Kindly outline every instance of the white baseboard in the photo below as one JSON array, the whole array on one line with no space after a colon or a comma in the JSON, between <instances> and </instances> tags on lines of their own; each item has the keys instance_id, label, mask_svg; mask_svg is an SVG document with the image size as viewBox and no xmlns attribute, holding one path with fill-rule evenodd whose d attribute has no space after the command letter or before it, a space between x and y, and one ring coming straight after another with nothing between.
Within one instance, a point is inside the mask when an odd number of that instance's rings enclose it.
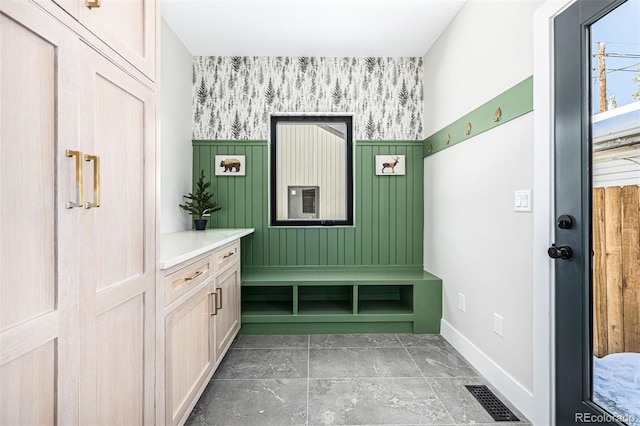
<instances>
[{"instance_id":1,"label":"white baseboard","mask_svg":"<svg viewBox=\"0 0 640 426\"><path fill-rule=\"evenodd\" d=\"M441 323L441 335L477 370L507 399L525 416L530 420L534 417L534 399L533 394L526 389L456 329L442 318Z\"/></svg>"}]
</instances>

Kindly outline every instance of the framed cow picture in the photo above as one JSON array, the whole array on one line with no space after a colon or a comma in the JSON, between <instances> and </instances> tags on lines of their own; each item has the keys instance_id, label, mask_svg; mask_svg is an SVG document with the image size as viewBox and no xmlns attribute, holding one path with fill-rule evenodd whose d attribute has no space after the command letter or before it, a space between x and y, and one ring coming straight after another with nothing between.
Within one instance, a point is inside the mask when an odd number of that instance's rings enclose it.
<instances>
[{"instance_id":1,"label":"framed cow picture","mask_svg":"<svg viewBox=\"0 0 640 426\"><path fill-rule=\"evenodd\" d=\"M215 155L214 160L215 171L215 175L220 176L245 176L246 170L245 155Z\"/></svg>"}]
</instances>

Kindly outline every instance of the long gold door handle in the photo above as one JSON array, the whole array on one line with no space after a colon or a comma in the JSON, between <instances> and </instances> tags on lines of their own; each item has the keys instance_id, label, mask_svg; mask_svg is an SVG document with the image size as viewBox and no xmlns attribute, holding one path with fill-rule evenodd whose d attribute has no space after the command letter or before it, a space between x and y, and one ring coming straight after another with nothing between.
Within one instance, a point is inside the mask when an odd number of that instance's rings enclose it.
<instances>
[{"instance_id":1,"label":"long gold door handle","mask_svg":"<svg viewBox=\"0 0 640 426\"><path fill-rule=\"evenodd\" d=\"M221 309L222 309L222 288L217 288L216 291L217 293L219 290L219 295L217 298L218 303L219 301L219 306L216 306L216 310Z\"/></svg>"},{"instance_id":2,"label":"long gold door handle","mask_svg":"<svg viewBox=\"0 0 640 426\"><path fill-rule=\"evenodd\" d=\"M83 207L83 196L84 192L83 187L83 166L81 158L83 154L79 151L69 150L65 150L65 155L68 157L75 157L75 170L76 192L76 201L66 201L66 208L69 209L76 207Z\"/></svg>"},{"instance_id":3,"label":"long gold door handle","mask_svg":"<svg viewBox=\"0 0 640 426\"><path fill-rule=\"evenodd\" d=\"M83 206L87 209L96 207L100 207L101 188L100 183L100 159L98 156L85 154L83 159L86 161L94 161L93 182L94 202L86 202Z\"/></svg>"},{"instance_id":4,"label":"long gold door handle","mask_svg":"<svg viewBox=\"0 0 640 426\"><path fill-rule=\"evenodd\" d=\"M214 317L217 313L218 308L217 305L217 294L214 292L209 292L210 296L212 296L212 311L210 315Z\"/></svg>"}]
</instances>

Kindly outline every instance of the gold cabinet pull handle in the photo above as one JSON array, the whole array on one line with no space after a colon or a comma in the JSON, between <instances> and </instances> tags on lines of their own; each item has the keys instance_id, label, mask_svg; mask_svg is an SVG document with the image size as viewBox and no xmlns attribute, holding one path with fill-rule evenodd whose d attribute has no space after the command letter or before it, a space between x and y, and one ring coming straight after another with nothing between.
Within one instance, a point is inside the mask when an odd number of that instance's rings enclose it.
<instances>
[{"instance_id":1,"label":"gold cabinet pull handle","mask_svg":"<svg viewBox=\"0 0 640 426\"><path fill-rule=\"evenodd\" d=\"M86 7L88 7L90 9L95 8L99 8L101 4L101 0L87 0L85 1Z\"/></svg>"},{"instance_id":2,"label":"gold cabinet pull handle","mask_svg":"<svg viewBox=\"0 0 640 426\"><path fill-rule=\"evenodd\" d=\"M69 209L76 207L82 207L83 203L83 196L84 192L83 187L83 165L81 160L82 154L80 151L70 150L65 150L65 155L68 157L75 157L75 171L76 193L76 201L66 201L66 208Z\"/></svg>"},{"instance_id":3,"label":"gold cabinet pull handle","mask_svg":"<svg viewBox=\"0 0 640 426\"><path fill-rule=\"evenodd\" d=\"M185 278L185 281L188 281L193 280L200 276L205 272L201 270L202 271L198 271L191 276Z\"/></svg>"},{"instance_id":4,"label":"gold cabinet pull handle","mask_svg":"<svg viewBox=\"0 0 640 426\"><path fill-rule=\"evenodd\" d=\"M100 159L98 156L85 154L84 157L85 161L94 161L93 182L94 202L86 202L83 206L87 209L96 207L100 207L101 188L100 181Z\"/></svg>"},{"instance_id":5,"label":"gold cabinet pull handle","mask_svg":"<svg viewBox=\"0 0 640 426\"><path fill-rule=\"evenodd\" d=\"M221 309L222 309L222 288L217 288L216 291L217 293L219 290L219 295L217 298L218 303L219 301L219 306L216 306L216 310Z\"/></svg>"},{"instance_id":6,"label":"gold cabinet pull handle","mask_svg":"<svg viewBox=\"0 0 640 426\"><path fill-rule=\"evenodd\" d=\"M214 317L217 313L218 308L217 305L217 296L216 292L209 292L210 296L212 296L212 311L210 315Z\"/></svg>"},{"instance_id":7,"label":"gold cabinet pull handle","mask_svg":"<svg viewBox=\"0 0 640 426\"><path fill-rule=\"evenodd\" d=\"M226 259L230 257L236 253L234 252L230 252L222 257L224 258L222 259Z\"/></svg>"}]
</instances>

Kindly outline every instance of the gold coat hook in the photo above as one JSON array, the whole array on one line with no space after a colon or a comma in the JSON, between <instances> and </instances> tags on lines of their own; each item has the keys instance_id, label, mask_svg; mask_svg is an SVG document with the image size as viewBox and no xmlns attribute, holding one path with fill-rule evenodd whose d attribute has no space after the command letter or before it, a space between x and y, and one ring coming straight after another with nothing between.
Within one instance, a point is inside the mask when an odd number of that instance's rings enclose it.
<instances>
[{"instance_id":1,"label":"gold coat hook","mask_svg":"<svg viewBox=\"0 0 640 426\"><path fill-rule=\"evenodd\" d=\"M498 122L500 119L502 115L502 113L501 108L499 108L494 112L493 121L494 122Z\"/></svg>"},{"instance_id":2,"label":"gold coat hook","mask_svg":"<svg viewBox=\"0 0 640 426\"><path fill-rule=\"evenodd\" d=\"M470 135L472 127L471 123L469 121L466 126L465 135Z\"/></svg>"}]
</instances>

